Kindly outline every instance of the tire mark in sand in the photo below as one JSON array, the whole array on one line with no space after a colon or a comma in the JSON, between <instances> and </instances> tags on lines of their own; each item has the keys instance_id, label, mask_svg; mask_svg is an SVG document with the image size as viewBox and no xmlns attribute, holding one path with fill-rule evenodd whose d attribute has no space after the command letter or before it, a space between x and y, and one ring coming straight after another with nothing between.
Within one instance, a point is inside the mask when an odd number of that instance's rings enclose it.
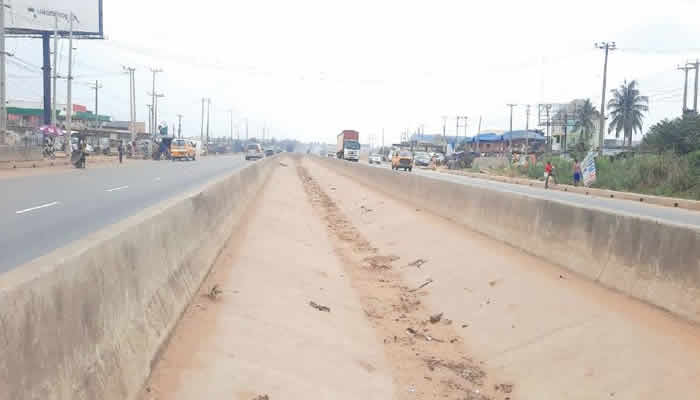
<instances>
[{"instance_id":1,"label":"tire mark in sand","mask_svg":"<svg viewBox=\"0 0 700 400\"><path fill-rule=\"evenodd\" d=\"M395 387L395 399L413 399L512 400L513 385L491 382L479 364L468 356L457 332L449 319L443 319L438 323L430 323L430 312L421 301L429 287L414 291L403 283L401 276L393 264L400 258L392 255L382 255L353 225L303 166L297 166L297 172L310 201L325 223L330 233L335 237L334 246L359 296L367 318L384 344L384 351L392 371Z\"/></svg>"}]
</instances>

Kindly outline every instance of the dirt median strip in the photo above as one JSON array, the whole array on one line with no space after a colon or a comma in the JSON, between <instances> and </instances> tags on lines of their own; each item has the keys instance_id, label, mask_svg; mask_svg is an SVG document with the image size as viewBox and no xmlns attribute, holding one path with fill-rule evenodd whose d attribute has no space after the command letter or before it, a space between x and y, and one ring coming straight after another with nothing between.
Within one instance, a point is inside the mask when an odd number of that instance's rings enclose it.
<instances>
[{"instance_id":1,"label":"dirt median strip","mask_svg":"<svg viewBox=\"0 0 700 400\"><path fill-rule=\"evenodd\" d=\"M510 399L512 388L510 384L490 382L480 363L469 357L454 327L449 319L441 317L442 323L431 323L431 313L423 303L421 299L429 288L424 286L419 290L411 289L404 283L395 263L400 259L394 255L385 255L364 237L314 179L307 169L299 165L297 171L311 203L324 220L329 232L335 237L336 250L359 296L366 315L384 346L385 354L392 370L396 389L395 399L433 399L452 398L476 400L497 399ZM508 392L491 389L495 387L508 387Z\"/></svg>"}]
</instances>

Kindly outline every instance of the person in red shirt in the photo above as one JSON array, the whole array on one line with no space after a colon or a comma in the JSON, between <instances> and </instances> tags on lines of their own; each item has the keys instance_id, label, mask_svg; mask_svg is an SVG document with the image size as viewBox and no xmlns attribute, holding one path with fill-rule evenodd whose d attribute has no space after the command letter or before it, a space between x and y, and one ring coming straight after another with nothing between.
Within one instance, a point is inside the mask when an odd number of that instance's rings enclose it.
<instances>
[{"instance_id":1,"label":"person in red shirt","mask_svg":"<svg viewBox=\"0 0 700 400\"><path fill-rule=\"evenodd\" d=\"M555 184L557 184L556 175L555 177L554 167L551 163L550 161L547 161L545 168L546 175L545 184L545 190L546 188L547 190L550 177L553 179Z\"/></svg>"}]
</instances>

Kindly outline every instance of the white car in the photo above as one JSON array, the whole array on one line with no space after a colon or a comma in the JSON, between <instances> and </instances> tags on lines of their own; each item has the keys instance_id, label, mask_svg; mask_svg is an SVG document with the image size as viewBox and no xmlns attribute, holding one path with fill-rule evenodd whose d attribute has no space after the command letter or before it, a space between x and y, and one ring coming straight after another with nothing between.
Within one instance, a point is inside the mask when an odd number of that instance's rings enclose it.
<instances>
[{"instance_id":1,"label":"white car","mask_svg":"<svg viewBox=\"0 0 700 400\"><path fill-rule=\"evenodd\" d=\"M256 143L247 144L245 156L246 161L251 160L256 160L264 158L264 154L261 145Z\"/></svg>"},{"instance_id":2,"label":"white car","mask_svg":"<svg viewBox=\"0 0 700 400\"><path fill-rule=\"evenodd\" d=\"M373 154L369 156L369 164L381 164L382 160L381 161L381 156L377 154Z\"/></svg>"}]
</instances>

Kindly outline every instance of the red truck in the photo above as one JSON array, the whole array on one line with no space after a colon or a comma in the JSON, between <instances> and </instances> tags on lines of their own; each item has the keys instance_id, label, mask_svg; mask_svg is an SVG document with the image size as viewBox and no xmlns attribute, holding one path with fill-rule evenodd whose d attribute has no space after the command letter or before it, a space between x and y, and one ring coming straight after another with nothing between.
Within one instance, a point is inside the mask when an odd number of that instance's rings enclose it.
<instances>
[{"instance_id":1,"label":"red truck","mask_svg":"<svg viewBox=\"0 0 700 400\"><path fill-rule=\"evenodd\" d=\"M358 162L360 157L360 153L359 132L351 130L343 130L337 137L337 158Z\"/></svg>"}]
</instances>

